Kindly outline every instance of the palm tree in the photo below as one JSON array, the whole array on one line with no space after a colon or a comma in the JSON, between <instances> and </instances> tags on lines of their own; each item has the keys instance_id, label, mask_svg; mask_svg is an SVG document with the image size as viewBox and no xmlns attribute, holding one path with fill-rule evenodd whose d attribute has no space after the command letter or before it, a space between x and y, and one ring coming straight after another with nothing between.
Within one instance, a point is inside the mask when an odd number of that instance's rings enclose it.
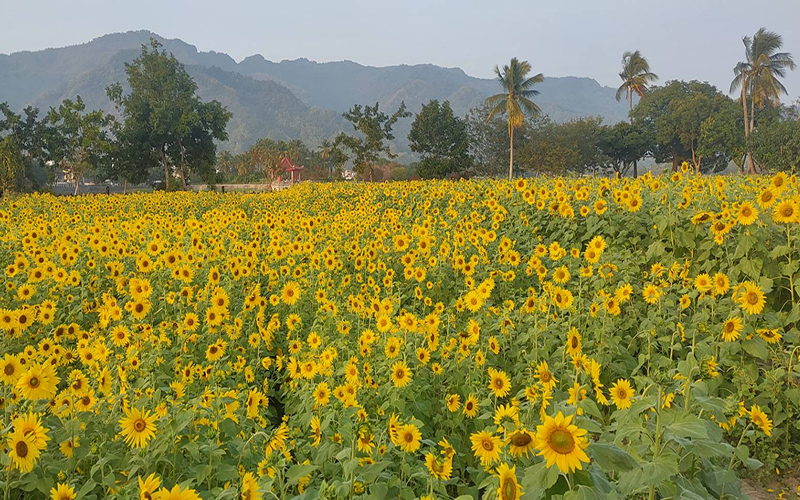
<instances>
[{"instance_id":1,"label":"palm tree","mask_svg":"<svg viewBox=\"0 0 800 500\"><path fill-rule=\"evenodd\" d=\"M321 141L319 151L320 156L323 161L323 170L327 169L326 168L326 161L330 156L332 149L332 144L329 140L325 139ZM329 177L332 177L332 172L331 170L328 171Z\"/></svg>"},{"instance_id":2,"label":"palm tree","mask_svg":"<svg viewBox=\"0 0 800 500\"><path fill-rule=\"evenodd\" d=\"M629 104L629 116L632 111L632 102L634 93L641 97L647 92L649 84L657 80L658 76L650 71L650 67L648 62L641 54L639 50L633 52L627 51L623 54L622 63L622 72L618 73L623 83L618 89L616 95L616 100L620 102L623 92Z\"/></svg>"},{"instance_id":3,"label":"palm tree","mask_svg":"<svg viewBox=\"0 0 800 500\"><path fill-rule=\"evenodd\" d=\"M745 137L753 132L755 121L754 117L756 103L761 110L767 105L777 107L781 95L787 94L787 90L779 79L785 77L786 69L793 70L795 66L792 55L786 52L778 52L782 46L782 38L779 34L769 31L762 27L757 31L753 37L746 36L742 38L745 49L746 60L737 63L734 69L734 77L729 91L734 92L740 89L744 115ZM751 153L747 152L750 156L749 173L755 173L755 165ZM750 97L750 108L748 117L747 100L748 93Z\"/></svg>"},{"instance_id":4,"label":"palm tree","mask_svg":"<svg viewBox=\"0 0 800 500\"><path fill-rule=\"evenodd\" d=\"M488 97L485 102L491 109L487 121L504 112L507 116L510 142L509 181L513 175L513 148L514 130L522 126L526 115L534 116L540 113L540 108L530 99L540 93L532 86L544 82L544 76L540 73L528 78L532 66L526 61L520 61L516 58L512 58L509 65L505 65L502 70L496 65L495 72L498 80L505 92Z\"/></svg>"}]
</instances>

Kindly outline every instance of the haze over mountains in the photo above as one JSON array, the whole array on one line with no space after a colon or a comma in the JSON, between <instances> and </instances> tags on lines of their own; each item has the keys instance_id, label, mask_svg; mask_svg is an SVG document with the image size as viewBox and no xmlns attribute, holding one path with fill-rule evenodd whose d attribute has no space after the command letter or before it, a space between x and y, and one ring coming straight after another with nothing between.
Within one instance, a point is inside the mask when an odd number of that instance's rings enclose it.
<instances>
[{"instance_id":1,"label":"haze over mountains","mask_svg":"<svg viewBox=\"0 0 800 500\"><path fill-rule=\"evenodd\" d=\"M449 100L455 112L463 116L472 108L480 105L487 96L501 91L496 81L471 77L458 68L444 68L428 64L379 67L364 66L351 61L317 63L306 59L272 62L259 55L250 56L238 63L225 53L198 51L196 47L178 39L166 39L147 30L106 35L80 45L0 56L0 102L7 101L13 109L20 110L29 104L40 108L43 113L63 100L80 94L89 109L115 110L104 91L112 82L126 82L124 63L133 60L151 37L156 38L183 63L198 85L198 92L203 100L217 99L235 114L228 125L229 139L223 146L235 153L243 151L262 136L285 140L298 138L313 146L339 132L353 130L340 114L354 105L380 102L382 110L392 113L403 100L413 113L431 99ZM536 101L545 113L556 121L566 121L577 117L602 116L607 124L627 119L627 102L616 102L615 89L601 86L594 79L573 77L546 77ZM397 123L395 147L402 153L408 151L406 137L412 118Z\"/></svg>"}]
</instances>

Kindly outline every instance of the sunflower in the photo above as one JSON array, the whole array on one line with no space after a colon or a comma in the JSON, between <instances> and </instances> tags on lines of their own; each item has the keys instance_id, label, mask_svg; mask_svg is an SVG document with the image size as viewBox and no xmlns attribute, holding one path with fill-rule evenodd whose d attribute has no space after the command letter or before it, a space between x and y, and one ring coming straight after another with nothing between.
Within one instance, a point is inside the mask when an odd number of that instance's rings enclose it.
<instances>
[{"instance_id":1,"label":"sunflower","mask_svg":"<svg viewBox=\"0 0 800 500\"><path fill-rule=\"evenodd\" d=\"M552 390L555 386L558 381L553 375L549 369L549 365L546 361L542 361L536 368L536 376L543 388L548 390Z\"/></svg>"},{"instance_id":2,"label":"sunflower","mask_svg":"<svg viewBox=\"0 0 800 500\"><path fill-rule=\"evenodd\" d=\"M543 424L537 426L536 441L536 447L540 450L538 455L544 457L548 468L555 464L562 473L574 472L576 468L581 471L583 462L589 463L589 459L584 450L589 444L585 436L587 431L572 424L573 415L565 417L560 411L555 417L546 416Z\"/></svg>"},{"instance_id":3,"label":"sunflower","mask_svg":"<svg viewBox=\"0 0 800 500\"><path fill-rule=\"evenodd\" d=\"M252 473L248 472L242 477L241 496L241 500L261 500L262 497L257 480Z\"/></svg>"},{"instance_id":4,"label":"sunflower","mask_svg":"<svg viewBox=\"0 0 800 500\"><path fill-rule=\"evenodd\" d=\"M757 333L764 339L767 343L772 344L780 342L782 338L782 334L776 329L759 329Z\"/></svg>"},{"instance_id":5,"label":"sunflower","mask_svg":"<svg viewBox=\"0 0 800 500\"><path fill-rule=\"evenodd\" d=\"M610 389L611 399L618 409L628 409L631 405L631 400L633 396L633 390L629 381L624 379L618 379L612 386Z\"/></svg>"},{"instance_id":6,"label":"sunflower","mask_svg":"<svg viewBox=\"0 0 800 500\"><path fill-rule=\"evenodd\" d=\"M438 459L435 454L428 452L425 456L425 463L431 477L442 480L446 480L450 479L452 472L452 459L450 456L446 456L441 460Z\"/></svg>"},{"instance_id":7,"label":"sunflower","mask_svg":"<svg viewBox=\"0 0 800 500\"><path fill-rule=\"evenodd\" d=\"M743 201L740 205L736 215L737 222L742 225L750 225L754 223L758 218L758 211L754 205L747 201Z\"/></svg>"},{"instance_id":8,"label":"sunflower","mask_svg":"<svg viewBox=\"0 0 800 500\"><path fill-rule=\"evenodd\" d=\"M767 188L759 194L758 203L762 208L767 208L771 206L775 203L776 199L776 195L771 189Z\"/></svg>"},{"instance_id":9,"label":"sunflower","mask_svg":"<svg viewBox=\"0 0 800 500\"><path fill-rule=\"evenodd\" d=\"M767 436L771 436L772 426L772 421L767 417L766 413L762 411L758 405L753 405L749 413L751 419L754 425L758 426Z\"/></svg>"},{"instance_id":10,"label":"sunflower","mask_svg":"<svg viewBox=\"0 0 800 500\"><path fill-rule=\"evenodd\" d=\"M153 496L153 500L202 500L196 491L188 487L183 489L178 485L176 485L170 490L165 487L157 491Z\"/></svg>"},{"instance_id":11,"label":"sunflower","mask_svg":"<svg viewBox=\"0 0 800 500\"><path fill-rule=\"evenodd\" d=\"M507 421L517 426L519 423L519 408L513 404L508 404L502 405L503 404L497 406L494 416L494 424L502 428Z\"/></svg>"},{"instance_id":12,"label":"sunflower","mask_svg":"<svg viewBox=\"0 0 800 500\"><path fill-rule=\"evenodd\" d=\"M723 323L722 330L722 339L726 342L732 342L738 340L740 337L743 329L743 325L741 319L737 316L735 316L730 318Z\"/></svg>"},{"instance_id":13,"label":"sunflower","mask_svg":"<svg viewBox=\"0 0 800 500\"><path fill-rule=\"evenodd\" d=\"M743 285L743 290L741 290L738 299L741 308L744 309L747 314L754 315L761 313L765 304L765 298L764 293L761 288L757 284L750 282L745 282Z\"/></svg>"},{"instance_id":14,"label":"sunflower","mask_svg":"<svg viewBox=\"0 0 800 500\"><path fill-rule=\"evenodd\" d=\"M773 211L773 220L777 223L784 223L788 224L796 222L799 220L800 213L797 202L793 200L785 200L776 206Z\"/></svg>"},{"instance_id":15,"label":"sunflower","mask_svg":"<svg viewBox=\"0 0 800 500\"><path fill-rule=\"evenodd\" d=\"M535 446L535 437L533 433L523 428L508 434L506 438L506 443L509 447L509 451L513 457L522 457L523 455L527 458L529 453L533 453Z\"/></svg>"},{"instance_id":16,"label":"sunflower","mask_svg":"<svg viewBox=\"0 0 800 500\"><path fill-rule=\"evenodd\" d=\"M502 447L502 442L500 437L496 436L491 432L484 430L477 433L470 434L470 438L474 455L479 458L482 464L487 467L493 463L500 460L500 454Z\"/></svg>"},{"instance_id":17,"label":"sunflower","mask_svg":"<svg viewBox=\"0 0 800 500\"><path fill-rule=\"evenodd\" d=\"M31 400L50 399L55 395L60 378L56 375L54 367L49 362L42 365L38 364L33 364L21 375L17 381L16 386L25 398Z\"/></svg>"},{"instance_id":18,"label":"sunflower","mask_svg":"<svg viewBox=\"0 0 800 500\"><path fill-rule=\"evenodd\" d=\"M77 496L74 488L64 483L58 483L55 487L51 488L50 492L50 496L51 500L74 500Z\"/></svg>"},{"instance_id":19,"label":"sunflower","mask_svg":"<svg viewBox=\"0 0 800 500\"><path fill-rule=\"evenodd\" d=\"M518 500L521 496L523 492L521 487L517 480L516 471L516 467L510 467L505 463L501 463L499 467L497 467L496 472L498 479L498 484L497 495L498 500Z\"/></svg>"},{"instance_id":20,"label":"sunflower","mask_svg":"<svg viewBox=\"0 0 800 500\"><path fill-rule=\"evenodd\" d=\"M293 281L288 281L283 287L281 293L281 301L290 306L296 304L300 297L302 292L298 283Z\"/></svg>"},{"instance_id":21,"label":"sunflower","mask_svg":"<svg viewBox=\"0 0 800 500\"><path fill-rule=\"evenodd\" d=\"M397 432L397 439L399 443L399 447L405 452L413 453L419 449L421 438L421 433L416 425L410 423L400 426Z\"/></svg>"},{"instance_id":22,"label":"sunflower","mask_svg":"<svg viewBox=\"0 0 800 500\"><path fill-rule=\"evenodd\" d=\"M446 399L446 404L448 411L453 412L457 412L460 408L460 395L456 394L449 394Z\"/></svg>"},{"instance_id":23,"label":"sunflower","mask_svg":"<svg viewBox=\"0 0 800 500\"><path fill-rule=\"evenodd\" d=\"M554 287L551 296L554 304L561 309L567 309L571 307L573 303L574 299L572 294L569 290L558 287Z\"/></svg>"},{"instance_id":24,"label":"sunflower","mask_svg":"<svg viewBox=\"0 0 800 500\"><path fill-rule=\"evenodd\" d=\"M314 407L323 407L327 405L330 399L330 390L329 385L325 382L320 382L316 387L313 393L314 403Z\"/></svg>"},{"instance_id":25,"label":"sunflower","mask_svg":"<svg viewBox=\"0 0 800 500\"><path fill-rule=\"evenodd\" d=\"M714 285L713 290L715 295L723 295L727 292L730 287L730 283L729 279L725 273L719 272L714 275L713 280Z\"/></svg>"},{"instance_id":26,"label":"sunflower","mask_svg":"<svg viewBox=\"0 0 800 500\"><path fill-rule=\"evenodd\" d=\"M125 410L125 416L119 420L119 424L122 428L120 435L124 436L125 443L132 447L144 447L155 436L157 428L155 422L158 417L149 411L133 408L129 410Z\"/></svg>"},{"instance_id":27,"label":"sunflower","mask_svg":"<svg viewBox=\"0 0 800 500\"><path fill-rule=\"evenodd\" d=\"M10 354L6 354L0 362L0 382L11 385L15 385L18 379L23 372L23 367L16 355Z\"/></svg>"},{"instance_id":28,"label":"sunflower","mask_svg":"<svg viewBox=\"0 0 800 500\"><path fill-rule=\"evenodd\" d=\"M653 284L648 284L643 290L643 296L645 300L648 304L656 304L661 296L662 292L658 287Z\"/></svg>"},{"instance_id":29,"label":"sunflower","mask_svg":"<svg viewBox=\"0 0 800 500\"><path fill-rule=\"evenodd\" d=\"M710 291L713 287L713 283L711 278L707 273L703 273L698 275L695 279L694 284L695 288L702 293Z\"/></svg>"},{"instance_id":30,"label":"sunflower","mask_svg":"<svg viewBox=\"0 0 800 500\"><path fill-rule=\"evenodd\" d=\"M582 349L581 342L581 336L576 328L573 327L569 330L568 335L566 349L568 354L572 357L580 356L581 350Z\"/></svg>"},{"instance_id":31,"label":"sunflower","mask_svg":"<svg viewBox=\"0 0 800 500\"><path fill-rule=\"evenodd\" d=\"M407 365L404 361L398 361L393 364L391 373L390 377L395 386L396 387L400 388L404 387L409 384L412 378L411 372Z\"/></svg>"},{"instance_id":32,"label":"sunflower","mask_svg":"<svg viewBox=\"0 0 800 500\"><path fill-rule=\"evenodd\" d=\"M471 394L464 403L463 410L464 415L468 418L474 418L477 414L479 407L479 403L476 396Z\"/></svg>"},{"instance_id":33,"label":"sunflower","mask_svg":"<svg viewBox=\"0 0 800 500\"><path fill-rule=\"evenodd\" d=\"M38 413L29 412L29 413L18 416L12 420L12 424L15 430L19 430L26 436L34 438L33 439L32 445L40 450L45 448L50 439L47 434L48 430L42 424Z\"/></svg>"},{"instance_id":34,"label":"sunflower","mask_svg":"<svg viewBox=\"0 0 800 500\"><path fill-rule=\"evenodd\" d=\"M489 367L488 372L490 379L489 388L497 398L503 398L510 392L511 386L509 377L503 370L497 370Z\"/></svg>"},{"instance_id":35,"label":"sunflower","mask_svg":"<svg viewBox=\"0 0 800 500\"><path fill-rule=\"evenodd\" d=\"M312 433L311 435L312 439L312 446L317 447L320 443L322 435L322 431L321 424L319 417L315 416L311 418L310 425Z\"/></svg>"},{"instance_id":36,"label":"sunflower","mask_svg":"<svg viewBox=\"0 0 800 500\"><path fill-rule=\"evenodd\" d=\"M33 468L40 454L40 449L35 446L35 437L31 435L25 435L22 429L14 429L7 438L8 454L13 467L24 473L30 472Z\"/></svg>"},{"instance_id":37,"label":"sunflower","mask_svg":"<svg viewBox=\"0 0 800 500\"><path fill-rule=\"evenodd\" d=\"M265 447L265 454L268 458L273 452L285 450L286 442L289 434L289 429L286 423L284 421L274 432L271 438Z\"/></svg>"}]
</instances>

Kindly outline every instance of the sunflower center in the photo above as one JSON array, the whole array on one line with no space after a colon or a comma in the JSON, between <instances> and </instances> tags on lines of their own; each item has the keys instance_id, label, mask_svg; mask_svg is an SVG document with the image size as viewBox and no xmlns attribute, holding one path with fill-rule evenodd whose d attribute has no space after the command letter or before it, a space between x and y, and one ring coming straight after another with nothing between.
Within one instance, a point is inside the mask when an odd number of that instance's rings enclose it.
<instances>
[{"instance_id":1,"label":"sunflower center","mask_svg":"<svg viewBox=\"0 0 800 500\"><path fill-rule=\"evenodd\" d=\"M40 384L40 380L35 376L34 376L30 378L29 383L30 387L35 388L37 388Z\"/></svg>"},{"instance_id":2,"label":"sunflower center","mask_svg":"<svg viewBox=\"0 0 800 500\"><path fill-rule=\"evenodd\" d=\"M493 451L494 449L494 445L492 441L488 440L484 440L482 444L483 449L487 451Z\"/></svg>"},{"instance_id":3,"label":"sunflower center","mask_svg":"<svg viewBox=\"0 0 800 500\"><path fill-rule=\"evenodd\" d=\"M409 432L404 434L404 441L407 443L411 443L414 441L414 437L412 433Z\"/></svg>"},{"instance_id":4,"label":"sunflower center","mask_svg":"<svg viewBox=\"0 0 800 500\"><path fill-rule=\"evenodd\" d=\"M531 443L532 439L528 433L517 433L512 438L512 445L519 447L524 447Z\"/></svg>"},{"instance_id":5,"label":"sunflower center","mask_svg":"<svg viewBox=\"0 0 800 500\"><path fill-rule=\"evenodd\" d=\"M502 481L501 492L501 500L516 500L516 488L513 480L506 478Z\"/></svg>"},{"instance_id":6,"label":"sunflower center","mask_svg":"<svg viewBox=\"0 0 800 500\"><path fill-rule=\"evenodd\" d=\"M4 371L3 369L5 375L10 376L14 374L15 370L14 366L12 364L8 364L4 367Z\"/></svg>"},{"instance_id":7,"label":"sunflower center","mask_svg":"<svg viewBox=\"0 0 800 500\"><path fill-rule=\"evenodd\" d=\"M568 454L575 448L575 441L572 435L569 431L562 429L558 429L551 434L549 442L552 449L561 454Z\"/></svg>"},{"instance_id":8,"label":"sunflower center","mask_svg":"<svg viewBox=\"0 0 800 500\"><path fill-rule=\"evenodd\" d=\"M404 378L405 374L403 369L398 369L396 372L396 376L399 380L400 379Z\"/></svg>"},{"instance_id":9,"label":"sunflower center","mask_svg":"<svg viewBox=\"0 0 800 500\"><path fill-rule=\"evenodd\" d=\"M618 397L621 399L626 399L627 397L627 392L624 388L620 388L617 392Z\"/></svg>"},{"instance_id":10,"label":"sunflower center","mask_svg":"<svg viewBox=\"0 0 800 500\"><path fill-rule=\"evenodd\" d=\"M573 337L571 341L571 344L573 349L577 349L578 345L578 339L575 337Z\"/></svg>"},{"instance_id":11,"label":"sunflower center","mask_svg":"<svg viewBox=\"0 0 800 500\"><path fill-rule=\"evenodd\" d=\"M142 432L145 430L146 426L146 422L142 419L138 419L134 422L133 426L136 432Z\"/></svg>"},{"instance_id":12,"label":"sunflower center","mask_svg":"<svg viewBox=\"0 0 800 500\"><path fill-rule=\"evenodd\" d=\"M758 302L758 296L756 293L752 292L748 292L746 298L747 298L747 302L751 305L756 305Z\"/></svg>"},{"instance_id":13,"label":"sunflower center","mask_svg":"<svg viewBox=\"0 0 800 500\"><path fill-rule=\"evenodd\" d=\"M15 450L16 454L19 458L23 458L27 457L29 449L27 443L23 441L18 441L15 446Z\"/></svg>"}]
</instances>

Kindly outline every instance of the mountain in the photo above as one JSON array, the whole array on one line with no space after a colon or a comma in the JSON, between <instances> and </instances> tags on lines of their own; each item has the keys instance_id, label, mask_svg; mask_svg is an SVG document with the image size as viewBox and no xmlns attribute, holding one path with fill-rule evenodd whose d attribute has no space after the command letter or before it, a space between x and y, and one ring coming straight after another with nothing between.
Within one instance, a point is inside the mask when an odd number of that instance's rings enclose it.
<instances>
[{"instance_id":1,"label":"mountain","mask_svg":"<svg viewBox=\"0 0 800 500\"><path fill-rule=\"evenodd\" d=\"M183 63L198 85L198 94L205 100L217 99L235 114L229 125L229 141L222 146L234 152L243 151L260 137L268 136L277 139L299 138L313 145L351 127L340 115L355 103L370 104L377 102L390 114L403 100L413 113L431 99L449 100L455 112L462 116L500 88L494 80L471 77L458 68L445 68L428 64L376 67L366 66L350 61L319 63L306 59L272 62L259 55L250 56L238 63L225 53L198 51L196 47L178 39L166 39L147 30L105 35L84 44L32 52L24 51L8 55L0 54L0 101L6 101L16 110L30 104L45 110L64 99L81 95L89 108L114 111L105 93L105 87L116 81L125 82L124 63L133 60L151 37L156 38ZM601 86L594 79L573 77L548 77L537 88L541 92L536 101L554 121L566 121L577 117L602 116L608 124L627 119L627 104L615 100L615 89ZM400 152L409 152L405 136L410 128L411 118L397 123L395 146Z\"/></svg>"}]
</instances>

